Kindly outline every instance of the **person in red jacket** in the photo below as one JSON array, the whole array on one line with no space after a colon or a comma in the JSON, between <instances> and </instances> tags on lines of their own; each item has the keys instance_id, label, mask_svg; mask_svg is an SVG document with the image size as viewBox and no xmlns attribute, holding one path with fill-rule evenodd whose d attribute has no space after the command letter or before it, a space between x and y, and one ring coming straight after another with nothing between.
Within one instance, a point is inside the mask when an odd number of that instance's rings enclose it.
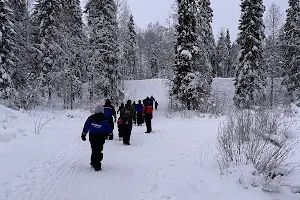
<instances>
[{"instance_id":1,"label":"person in red jacket","mask_svg":"<svg viewBox=\"0 0 300 200\"><path fill-rule=\"evenodd\" d=\"M151 123L153 116L153 107L150 101L146 100L144 100L143 116L144 116L145 121L146 125L146 129L147 129L145 133L151 133L152 131L152 121Z\"/></svg>"}]
</instances>

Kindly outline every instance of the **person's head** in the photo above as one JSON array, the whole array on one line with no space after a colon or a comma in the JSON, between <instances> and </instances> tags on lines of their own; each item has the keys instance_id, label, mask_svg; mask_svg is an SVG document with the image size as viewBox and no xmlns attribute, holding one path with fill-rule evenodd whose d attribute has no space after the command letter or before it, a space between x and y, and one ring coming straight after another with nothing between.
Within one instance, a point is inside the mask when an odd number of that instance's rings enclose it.
<instances>
[{"instance_id":1,"label":"person's head","mask_svg":"<svg viewBox=\"0 0 300 200\"><path fill-rule=\"evenodd\" d=\"M98 105L95 109L94 113L95 111L95 114L104 113L104 109L103 105Z\"/></svg>"},{"instance_id":2,"label":"person's head","mask_svg":"<svg viewBox=\"0 0 300 200\"><path fill-rule=\"evenodd\" d=\"M138 103L141 104L141 100L139 100Z\"/></svg>"},{"instance_id":3,"label":"person's head","mask_svg":"<svg viewBox=\"0 0 300 200\"><path fill-rule=\"evenodd\" d=\"M107 105L111 105L111 101L108 99L107 98L105 104Z\"/></svg>"},{"instance_id":4,"label":"person's head","mask_svg":"<svg viewBox=\"0 0 300 200\"><path fill-rule=\"evenodd\" d=\"M127 105L131 105L132 101L130 100L128 100L127 103Z\"/></svg>"},{"instance_id":5,"label":"person's head","mask_svg":"<svg viewBox=\"0 0 300 200\"><path fill-rule=\"evenodd\" d=\"M124 106L124 103L121 103L121 106Z\"/></svg>"}]
</instances>

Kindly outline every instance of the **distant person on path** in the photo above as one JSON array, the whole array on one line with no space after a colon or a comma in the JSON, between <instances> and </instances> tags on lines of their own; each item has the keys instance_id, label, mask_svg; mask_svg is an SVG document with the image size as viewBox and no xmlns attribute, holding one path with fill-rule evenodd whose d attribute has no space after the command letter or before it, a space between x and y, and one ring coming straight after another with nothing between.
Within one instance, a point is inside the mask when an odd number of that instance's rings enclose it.
<instances>
[{"instance_id":1,"label":"distant person on path","mask_svg":"<svg viewBox=\"0 0 300 200\"><path fill-rule=\"evenodd\" d=\"M121 106L118 108L117 115L120 111L121 113L121 111L124 107L124 103L121 103Z\"/></svg>"},{"instance_id":2,"label":"distant person on path","mask_svg":"<svg viewBox=\"0 0 300 200\"><path fill-rule=\"evenodd\" d=\"M86 141L86 136L88 132L89 134L89 139L91 147L92 152L91 155L91 160L90 165L97 171L101 170L101 162L103 159L103 144L104 146L106 136L110 135L112 132L108 119L104 116L104 108L101 104L100 106L97 106L95 110L95 114L91 115L86 121L83 130L81 137L83 141Z\"/></svg>"},{"instance_id":3,"label":"distant person on path","mask_svg":"<svg viewBox=\"0 0 300 200\"><path fill-rule=\"evenodd\" d=\"M147 97L143 100L143 104L144 106L149 104L150 103L150 99L151 98Z\"/></svg>"},{"instance_id":4,"label":"distant person on path","mask_svg":"<svg viewBox=\"0 0 300 200\"><path fill-rule=\"evenodd\" d=\"M120 115L122 122L123 141L123 144L126 145L130 145L130 138L133 125L133 120L136 120L135 110L132 107L131 100L128 100L125 106L121 111Z\"/></svg>"},{"instance_id":5,"label":"distant person on path","mask_svg":"<svg viewBox=\"0 0 300 200\"><path fill-rule=\"evenodd\" d=\"M112 129L112 133L109 137L109 140L113 140L114 134L113 136L114 124L114 120L116 123L116 113L115 108L111 105L111 101L108 99L107 99L104 106L104 113L105 117L107 117L109 121L110 125Z\"/></svg>"},{"instance_id":6,"label":"distant person on path","mask_svg":"<svg viewBox=\"0 0 300 200\"><path fill-rule=\"evenodd\" d=\"M137 115L137 125L139 126L143 124L144 123L143 116L143 106L141 102L141 100L139 100L138 103L135 108Z\"/></svg>"},{"instance_id":7,"label":"distant person on path","mask_svg":"<svg viewBox=\"0 0 300 200\"><path fill-rule=\"evenodd\" d=\"M158 108L158 103L159 102L155 101L155 110L159 109Z\"/></svg>"},{"instance_id":8,"label":"distant person on path","mask_svg":"<svg viewBox=\"0 0 300 200\"><path fill-rule=\"evenodd\" d=\"M136 116L136 108L135 110L136 106L135 100L132 104L132 108L134 111ZM134 119L134 125L136 125L136 119Z\"/></svg>"},{"instance_id":9,"label":"distant person on path","mask_svg":"<svg viewBox=\"0 0 300 200\"><path fill-rule=\"evenodd\" d=\"M153 117L153 107L151 103L151 102L148 101L148 104L146 100L144 106L143 111L143 115L145 120L146 126L147 131L144 133L151 133L152 131L152 126L151 122Z\"/></svg>"},{"instance_id":10,"label":"distant person on path","mask_svg":"<svg viewBox=\"0 0 300 200\"><path fill-rule=\"evenodd\" d=\"M150 102L153 108L154 105L155 99L152 94L150 98Z\"/></svg>"}]
</instances>

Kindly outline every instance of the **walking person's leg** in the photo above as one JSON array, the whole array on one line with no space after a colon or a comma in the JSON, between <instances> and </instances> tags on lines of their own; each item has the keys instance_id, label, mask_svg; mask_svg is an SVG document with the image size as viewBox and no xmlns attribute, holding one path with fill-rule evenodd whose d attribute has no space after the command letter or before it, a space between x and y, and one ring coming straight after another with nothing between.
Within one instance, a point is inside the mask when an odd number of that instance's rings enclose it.
<instances>
[{"instance_id":1,"label":"walking person's leg","mask_svg":"<svg viewBox=\"0 0 300 200\"><path fill-rule=\"evenodd\" d=\"M125 126L124 124L123 135L123 144L126 145L127 145L128 141L128 124L126 124Z\"/></svg>"},{"instance_id":2,"label":"walking person's leg","mask_svg":"<svg viewBox=\"0 0 300 200\"><path fill-rule=\"evenodd\" d=\"M105 141L105 137L101 135L97 135L97 137L95 145L95 159L94 157L95 162L94 167L96 171L102 170L101 169L102 167L101 162L103 159L103 153L102 153Z\"/></svg>"},{"instance_id":3,"label":"walking person's leg","mask_svg":"<svg viewBox=\"0 0 300 200\"><path fill-rule=\"evenodd\" d=\"M152 118L150 118L149 121L149 131L152 132Z\"/></svg>"},{"instance_id":4,"label":"walking person's leg","mask_svg":"<svg viewBox=\"0 0 300 200\"><path fill-rule=\"evenodd\" d=\"M93 166L94 166L96 162L95 158L96 152L96 148L95 139L92 134L89 134L89 139L91 147L91 158L90 165Z\"/></svg>"},{"instance_id":5,"label":"walking person's leg","mask_svg":"<svg viewBox=\"0 0 300 200\"><path fill-rule=\"evenodd\" d=\"M109 120L110 125L112 129L112 133L109 137L109 140L113 140L114 135L113 134L114 126L114 122L112 116Z\"/></svg>"},{"instance_id":6,"label":"walking person's leg","mask_svg":"<svg viewBox=\"0 0 300 200\"><path fill-rule=\"evenodd\" d=\"M146 130L147 128L146 133L150 133L151 132L150 129L150 124L149 120L150 120L148 116L145 117L146 128Z\"/></svg>"}]
</instances>

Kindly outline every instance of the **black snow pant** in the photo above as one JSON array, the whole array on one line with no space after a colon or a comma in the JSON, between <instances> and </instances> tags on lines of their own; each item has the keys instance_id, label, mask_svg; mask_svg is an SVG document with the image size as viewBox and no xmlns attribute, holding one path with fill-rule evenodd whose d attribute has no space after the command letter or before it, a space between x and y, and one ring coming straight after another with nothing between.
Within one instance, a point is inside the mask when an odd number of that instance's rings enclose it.
<instances>
[{"instance_id":1,"label":"black snow pant","mask_svg":"<svg viewBox=\"0 0 300 200\"><path fill-rule=\"evenodd\" d=\"M145 122L144 121L142 113L137 113L137 125L141 125Z\"/></svg>"},{"instance_id":2,"label":"black snow pant","mask_svg":"<svg viewBox=\"0 0 300 200\"><path fill-rule=\"evenodd\" d=\"M152 115L149 114L145 114L144 118L145 118L146 127L147 131L146 132L148 133L152 132L152 124L151 123L152 119Z\"/></svg>"},{"instance_id":3,"label":"black snow pant","mask_svg":"<svg viewBox=\"0 0 300 200\"><path fill-rule=\"evenodd\" d=\"M122 133L123 131L123 143L126 144L130 144L130 140L132 128L133 124L131 123L127 123L129 124L123 124Z\"/></svg>"},{"instance_id":4,"label":"black snow pant","mask_svg":"<svg viewBox=\"0 0 300 200\"><path fill-rule=\"evenodd\" d=\"M119 137L123 137L123 127L122 126L124 125L119 125L118 129L118 133Z\"/></svg>"},{"instance_id":5,"label":"black snow pant","mask_svg":"<svg viewBox=\"0 0 300 200\"><path fill-rule=\"evenodd\" d=\"M109 117L109 123L112 130L112 134L109 136L109 140L113 140L114 134L113 136L114 125L114 121L112 116L110 119Z\"/></svg>"},{"instance_id":6,"label":"black snow pant","mask_svg":"<svg viewBox=\"0 0 300 200\"><path fill-rule=\"evenodd\" d=\"M96 168L101 168L101 162L103 159L103 152L102 154L104 144L105 142L105 135L97 134L90 133L89 135L89 139L91 146L92 153L91 154L91 162L90 164Z\"/></svg>"}]
</instances>

